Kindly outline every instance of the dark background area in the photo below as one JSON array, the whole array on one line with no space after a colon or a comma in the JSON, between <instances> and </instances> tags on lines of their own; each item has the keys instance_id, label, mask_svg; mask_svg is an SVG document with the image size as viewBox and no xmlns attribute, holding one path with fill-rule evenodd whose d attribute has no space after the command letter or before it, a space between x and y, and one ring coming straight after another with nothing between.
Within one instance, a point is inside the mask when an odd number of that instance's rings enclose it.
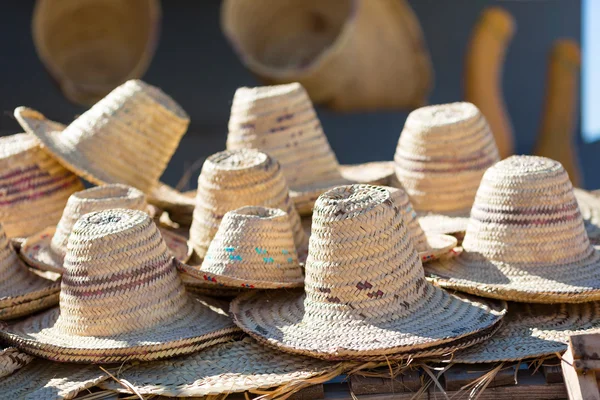
<instances>
[{"instance_id":1,"label":"dark background area","mask_svg":"<svg viewBox=\"0 0 600 400\"><path fill-rule=\"evenodd\" d=\"M462 100L463 57L471 30L477 18L484 8L491 5L498 5L509 11L517 20L517 32L508 51L503 84L505 98L515 131L517 154L526 154L532 151L537 135L543 101L547 54L554 40L565 37L581 41L581 0L411 0L410 3L420 19L432 57L435 71L435 87L429 99L431 104ZM232 97L237 87L259 84L240 62L222 35L219 25L220 0L171 0L162 2L163 16L161 38L153 61L143 80L161 88L179 102L191 117L190 128L162 179L173 186L190 164L225 148L228 115ZM11 134L21 131L11 112L16 106L25 105L38 109L50 118L65 123L86 109L68 102L49 78L34 50L30 28L33 0L3 2L3 10L0 14L0 52L2 59L0 66L0 134ZM407 112L386 112L351 114L341 114L319 109L319 115L331 144L341 163L355 163L376 160L391 160ZM595 155L600 149L600 143L582 144L581 135L577 135L577 143L587 188L600 188L600 176L596 175L600 161ZM196 174L190 185L195 186Z\"/></svg>"}]
</instances>

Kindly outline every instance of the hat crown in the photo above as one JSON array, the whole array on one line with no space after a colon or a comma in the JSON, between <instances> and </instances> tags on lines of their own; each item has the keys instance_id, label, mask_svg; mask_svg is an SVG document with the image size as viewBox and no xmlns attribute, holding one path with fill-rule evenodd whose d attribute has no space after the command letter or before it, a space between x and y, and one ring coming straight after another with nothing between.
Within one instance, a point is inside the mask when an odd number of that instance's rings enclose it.
<instances>
[{"instance_id":1,"label":"hat crown","mask_svg":"<svg viewBox=\"0 0 600 400\"><path fill-rule=\"evenodd\" d=\"M69 333L84 336L110 336L143 330L171 320L191 306L164 241L152 220L146 213L138 210L114 209L86 214L77 221L69 238L60 295L60 316L55 326ZM131 316L129 324L106 324L115 314Z\"/></svg>"},{"instance_id":2,"label":"hat crown","mask_svg":"<svg viewBox=\"0 0 600 400\"><path fill-rule=\"evenodd\" d=\"M315 204L306 270L305 287L306 292L305 309L309 318L344 316L374 322L387 320L390 315L406 315L417 304L423 301L430 288L425 280L422 264L413 246L400 210L392 200L390 192L383 188L365 185L350 185L331 189L319 197Z\"/></svg>"},{"instance_id":3,"label":"hat crown","mask_svg":"<svg viewBox=\"0 0 600 400\"><path fill-rule=\"evenodd\" d=\"M409 235L411 237L414 248L418 251L423 251L427 250L428 244L426 236L418 221L416 211L415 211L405 190L399 188L387 187L383 187L390 192L391 198L400 210Z\"/></svg>"},{"instance_id":4,"label":"hat crown","mask_svg":"<svg viewBox=\"0 0 600 400\"><path fill-rule=\"evenodd\" d=\"M463 244L467 258L505 262L515 267L521 266L525 269L538 266L549 266L572 263L595 257L595 252L589 241L568 174L559 162L544 157L528 156L512 156L490 167L484 175L471 212L471 216Z\"/></svg>"},{"instance_id":5,"label":"hat crown","mask_svg":"<svg viewBox=\"0 0 600 400\"><path fill-rule=\"evenodd\" d=\"M14 250L7 237L2 224L0 222L0 278L3 281L7 279L7 276L13 275L15 266L19 266L19 259L15 250ZM22 268L25 270L25 267Z\"/></svg>"}]
</instances>

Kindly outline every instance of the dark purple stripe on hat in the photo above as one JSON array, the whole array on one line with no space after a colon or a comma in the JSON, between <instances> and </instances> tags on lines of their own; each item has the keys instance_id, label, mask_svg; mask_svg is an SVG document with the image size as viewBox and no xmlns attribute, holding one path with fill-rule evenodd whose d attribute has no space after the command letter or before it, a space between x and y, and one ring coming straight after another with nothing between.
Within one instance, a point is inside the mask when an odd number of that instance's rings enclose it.
<instances>
[{"instance_id":1,"label":"dark purple stripe on hat","mask_svg":"<svg viewBox=\"0 0 600 400\"><path fill-rule=\"evenodd\" d=\"M492 165L497 161L494 159L486 159L481 162L477 164L473 165L467 166L462 167L458 165L446 169L426 168L412 168L405 165L401 165L399 166L401 169L413 172L434 173L463 172L461 171L478 171L487 168ZM427 163L442 162L455 163L459 163L464 161L457 159L453 160L439 160L435 160L427 161ZM416 160L416 162L424 162L421 160Z\"/></svg>"},{"instance_id":2,"label":"dark purple stripe on hat","mask_svg":"<svg viewBox=\"0 0 600 400\"><path fill-rule=\"evenodd\" d=\"M509 225L529 226L534 225L542 226L545 225L549 225L557 223L563 223L581 218L579 211L573 214L561 217L542 219L544 218L521 220L517 220L509 218L479 218L475 215L471 213L471 218L482 223L493 223Z\"/></svg>"},{"instance_id":3,"label":"dark purple stripe on hat","mask_svg":"<svg viewBox=\"0 0 600 400\"><path fill-rule=\"evenodd\" d=\"M19 177L19 180L11 182L6 184L0 185L0 189L8 189L9 191L5 193L12 194L17 193L32 186L31 182L37 179L46 178L51 175L47 172L38 172L32 175L25 176Z\"/></svg>"},{"instance_id":4,"label":"dark purple stripe on hat","mask_svg":"<svg viewBox=\"0 0 600 400\"><path fill-rule=\"evenodd\" d=\"M0 206L10 205L21 202L26 201L31 201L39 199L47 196L59 191L75 185L78 181L78 177L72 176L69 180L60 185L48 190L34 193L34 194L22 196L16 198L9 201L0 201ZM32 188L36 188L40 186L46 186L44 185L36 185ZM64 178L60 178L53 181L59 181Z\"/></svg>"},{"instance_id":5,"label":"dark purple stripe on hat","mask_svg":"<svg viewBox=\"0 0 600 400\"><path fill-rule=\"evenodd\" d=\"M33 171L40 170L40 168L36 165L34 165L24 169L13 170L3 175L0 175L0 180L3 180L13 178L20 175L28 173Z\"/></svg>"},{"instance_id":6,"label":"dark purple stripe on hat","mask_svg":"<svg viewBox=\"0 0 600 400\"><path fill-rule=\"evenodd\" d=\"M579 209L577 201L573 201L573 202L553 207L536 207L538 208L524 207L521 208L517 207L510 209L496 209L491 207L474 204L473 211L480 211L486 213L490 213L504 215L549 215L564 212L571 212Z\"/></svg>"}]
</instances>

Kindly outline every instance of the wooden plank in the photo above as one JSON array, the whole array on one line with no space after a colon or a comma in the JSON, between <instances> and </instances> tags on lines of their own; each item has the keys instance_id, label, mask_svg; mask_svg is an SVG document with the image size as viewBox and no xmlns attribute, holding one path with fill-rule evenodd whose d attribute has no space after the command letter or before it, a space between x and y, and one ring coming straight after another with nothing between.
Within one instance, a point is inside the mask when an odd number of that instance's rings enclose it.
<instances>
[{"instance_id":1,"label":"wooden plank","mask_svg":"<svg viewBox=\"0 0 600 400\"><path fill-rule=\"evenodd\" d=\"M456 391L480 378L494 368L494 366L484 365L457 365L444 373L447 391ZM515 367L509 367L499 371L493 379L488 385L488 388L501 386L514 385L515 383L514 377Z\"/></svg>"},{"instance_id":2,"label":"wooden plank","mask_svg":"<svg viewBox=\"0 0 600 400\"><path fill-rule=\"evenodd\" d=\"M592 371L600 370L600 360L582 359L577 359L573 361L573 367L578 371L583 371L594 370Z\"/></svg>"},{"instance_id":3,"label":"wooden plank","mask_svg":"<svg viewBox=\"0 0 600 400\"><path fill-rule=\"evenodd\" d=\"M560 383L564 382L562 372L562 370L560 366L542 366L542 372L544 376L547 383Z\"/></svg>"},{"instance_id":4,"label":"wooden plank","mask_svg":"<svg viewBox=\"0 0 600 400\"><path fill-rule=\"evenodd\" d=\"M573 358L571 345L563 357L561 363L566 388L570 400L600 400L600 392L599 392L596 380L596 375L594 371L578 371L572 366ZM578 350L585 350L578 346ZM583 354L581 351L579 355Z\"/></svg>"},{"instance_id":5,"label":"wooden plank","mask_svg":"<svg viewBox=\"0 0 600 400\"><path fill-rule=\"evenodd\" d=\"M295 393L288 398L288 400L301 400L324 399L325 396L324 391L324 384L316 384L318 385L313 385L303 389Z\"/></svg>"},{"instance_id":6,"label":"wooden plank","mask_svg":"<svg viewBox=\"0 0 600 400\"><path fill-rule=\"evenodd\" d=\"M350 378L350 387L353 393L358 395L363 394L395 393L400 392L417 392L421 386L421 381L419 371L415 370L409 370L402 374L399 375L393 379L380 377L372 377L357 375L352 375ZM382 370L382 374L385 375L386 370Z\"/></svg>"},{"instance_id":7,"label":"wooden plank","mask_svg":"<svg viewBox=\"0 0 600 400\"><path fill-rule=\"evenodd\" d=\"M581 334L579 335L574 335L570 336L570 347L572 351L572 356L573 360L583 359L590 360L600 360L600 334Z\"/></svg>"}]
</instances>

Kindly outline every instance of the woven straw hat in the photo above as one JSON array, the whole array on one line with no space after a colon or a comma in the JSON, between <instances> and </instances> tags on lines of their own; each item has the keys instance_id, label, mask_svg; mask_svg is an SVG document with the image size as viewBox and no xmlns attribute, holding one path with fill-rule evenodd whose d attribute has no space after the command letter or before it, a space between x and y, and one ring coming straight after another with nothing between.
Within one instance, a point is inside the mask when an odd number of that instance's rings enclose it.
<instances>
[{"instance_id":1,"label":"woven straw hat","mask_svg":"<svg viewBox=\"0 0 600 400\"><path fill-rule=\"evenodd\" d=\"M439 285L486 297L526 302L545 303L574 303L591 301L600 299L600 253L590 244L568 175L560 163L547 158L531 156L513 156L496 164L486 171L477 194L463 243L463 253L458 257L427 264L426 270Z\"/></svg>"},{"instance_id":2,"label":"woven straw hat","mask_svg":"<svg viewBox=\"0 0 600 400\"><path fill-rule=\"evenodd\" d=\"M245 206L260 206L278 208L288 213L297 250L301 251L307 247L308 239L303 230L300 222L300 218L289 196L289 190L280 165L276 160L264 153L249 149L239 149L216 153L208 158L203 165L198 181L198 189L196 199L196 205L190 230L190 243L194 250L197 258L203 259L224 215L229 211Z\"/></svg>"},{"instance_id":3,"label":"woven straw hat","mask_svg":"<svg viewBox=\"0 0 600 400\"><path fill-rule=\"evenodd\" d=\"M445 233L464 232L479 183L486 169L500 159L493 135L484 117L476 106L470 103L462 102L422 107L409 114L399 140L394 159L396 164L396 178L407 192L414 207L420 216L420 222L424 230Z\"/></svg>"},{"instance_id":4,"label":"woven straw hat","mask_svg":"<svg viewBox=\"0 0 600 400\"><path fill-rule=\"evenodd\" d=\"M351 111L387 108L414 108L423 104L432 86L433 70L419 22L406 0L349 0L337 1L299 0L266 1L248 0L227 0L222 3L221 26L230 43L244 64L264 81L272 84L298 81L304 85L315 102L325 104L336 110Z\"/></svg>"},{"instance_id":5,"label":"woven straw hat","mask_svg":"<svg viewBox=\"0 0 600 400\"><path fill-rule=\"evenodd\" d=\"M57 361L106 363L130 360L151 360L190 353L230 339L237 330L225 313L212 308L199 297L186 293L175 267L178 262L169 254L166 246L152 219L144 211L116 209L86 214L76 222L69 238L62 281L59 307L7 326L0 332L0 336L28 353Z\"/></svg>"},{"instance_id":6,"label":"woven straw hat","mask_svg":"<svg viewBox=\"0 0 600 400\"><path fill-rule=\"evenodd\" d=\"M574 188L574 194L578 204L584 223L587 232L591 242L595 245L600 243L600 196L596 193L577 188Z\"/></svg>"},{"instance_id":7,"label":"woven straw hat","mask_svg":"<svg viewBox=\"0 0 600 400\"><path fill-rule=\"evenodd\" d=\"M340 165L340 173L345 180L354 182L375 185L390 185L392 177L395 176L394 163L393 161L376 161L360 164Z\"/></svg>"},{"instance_id":8,"label":"woven straw hat","mask_svg":"<svg viewBox=\"0 0 600 400\"><path fill-rule=\"evenodd\" d=\"M129 79L141 77L149 66L157 44L161 17L160 2L156 0L130 0L125 2L112 0L37 0L33 13L32 30L34 44L38 55L49 73L70 101L81 104L93 104L117 86Z\"/></svg>"},{"instance_id":9,"label":"woven straw hat","mask_svg":"<svg viewBox=\"0 0 600 400\"><path fill-rule=\"evenodd\" d=\"M26 239L21 248L20 254L27 264L35 268L63 273L64 269L63 265L69 237L75 223L82 216L91 212L120 208L147 211L146 197L141 191L125 185L117 184L112 184L92 188L72 194L69 199L58 224L47 228ZM167 230L159 228L164 239L173 256L185 263L189 251L186 239Z\"/></svg>"},{"instance_id":10,"label":"woven straw hat","mask_svg":"<svg viewBox=\"0 0 600 400\"><path fill-rule=\"evenodd\" d=\"M600 303L596 302L575 304L557 304L551 305L516 303L509 304L509 311L497 333L487 341L456 353L451 361L461 363L483 363L511 361L548 356L566 351L570 335L596 332L600 331Z\"/></svg>"},{"instance_id":11,"label":"woven straw hat","mask_svg":"<svg viewBox=\"0 0 600 400\"><path fill-rule=\"evenodd\" d=\"M57 223L69 196L73 193L83 189L81 181L42 150L39 141L32 135L23 133L0 138L0 218L7 236L11 238L21 238L32 234L46 227Z\"/></svg>"},{"instance_id":12,"label":"woven straw hat","mask_svg":"<svg viewBox=\"0 0 600 400\"><path fill-rule=\"evenodd\" d=\"M0 379L11 374L26 365L34 359L33 357L25 353L20 352L19 350L13 347L8 348L4 348L4 349L0 347Z\"/></svg>"},{"instance_id":13,"label":"woven straw hat","mask_svg":"<svg viewBox=\"0 0 600 400\"><path fill-rule=\"evenodd\" d=\"M320 194L333 187L350 183L341 176L338 161L327 140L310 99L302 86L296 82L288 85L267 86L251 88L243 87L238 89L234 96L228 127L227 149L253 148L266 152L280 163L285 177L290 188L290 194L300 215L310 215L315 200Z\"/></svg>"},{"instance_id":14,"label":"woven straw hat","mask_svg":"<svg viewBox=\"0 0 600 400\"><path fill-rule=\"evenodd\" d=\"M304 277L300 266L288 215L281 209L247 206L226 213L221 222L214 238L211 242L201 267L183 266L185 272L205 282L223 286L263 289L304 286Z\"/></svg>"},{"instance_id":15,"label":"woven straw hat","mask_svg":"<svg viewBox=\"0 0 600 400\"><path fill-rule=\"evenodd\" d=\"M237 325L260 341L288 352L329 359L358 359L365 356L381 359L396 353L416 352L476 335L498 324L505 312L502 305L485 304L458 298L429 284L425 279L422 266L405 226L402 214L391 198L389 191L380 187L361 185L337 187L321 195L315 204L312 233L306 265L305 291L269 292L243 294L232 302L230 311Z\"/></svg>"},{"instance_id":16,"label":"woven straw hat","mask_svg":"<svg viewBox=\"0 0 600 400\"><path fill-rule=\"evenodd\" d=\"M23 107L18 107L14 113L17 120L25 130L37 136L48 151L66 167L94 184L121 183L130 185L148 193L158 182L186 130L189 123L189 117L185 112L174 100L157 88L138 80L130 80L116 88L68 126L51 121L39 112Z\"/></svg>"}]
</instances>

